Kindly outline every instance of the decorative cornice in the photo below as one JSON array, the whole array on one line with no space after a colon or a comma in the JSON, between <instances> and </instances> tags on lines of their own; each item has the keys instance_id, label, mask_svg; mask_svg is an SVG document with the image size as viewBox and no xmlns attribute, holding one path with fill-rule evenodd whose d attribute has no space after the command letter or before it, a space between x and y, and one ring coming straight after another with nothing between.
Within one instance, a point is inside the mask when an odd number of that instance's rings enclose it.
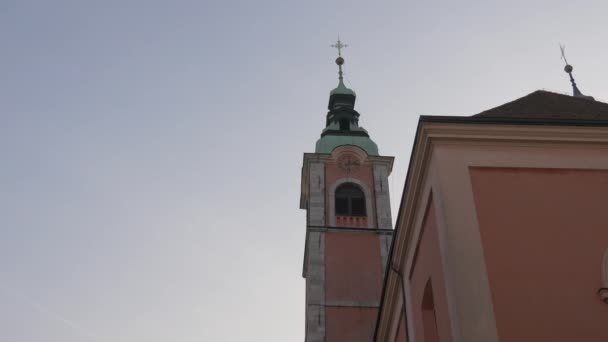
<instances>
[{"instance_id":1,"label":"decorative cornice","mask_svg":"<svg viewBox=\"0 0 608 342\"><path fill-rule=\"evenodd\" d=\"M368 228L356 227L341 227L319 226L308 226L306 231L315 232L355 232L368 233L372 232L377 234L388 235L392 235L395 230L389 229Z\"/></svg>"}]
</instances>

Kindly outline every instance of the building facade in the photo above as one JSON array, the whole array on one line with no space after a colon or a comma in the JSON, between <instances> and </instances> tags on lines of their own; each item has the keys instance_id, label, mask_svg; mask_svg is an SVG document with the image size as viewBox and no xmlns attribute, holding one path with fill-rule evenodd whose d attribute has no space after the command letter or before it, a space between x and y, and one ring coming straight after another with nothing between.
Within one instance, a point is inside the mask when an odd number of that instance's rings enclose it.
<instances>
[{"instance_id":1,"label":"building facade","mask_svg":"<svg viewBox=\"0 0 608 342\"><path fill-rule=\"evenodd\" d=\"M471 117L421 117L396 228L383 293L382 305L374 341L458 342L525 341L608 341L608 302L607 298L608 250L608 106L589 97L574 97L542 91L538 91L517 100Z\"/></svg>"}]
</instances>

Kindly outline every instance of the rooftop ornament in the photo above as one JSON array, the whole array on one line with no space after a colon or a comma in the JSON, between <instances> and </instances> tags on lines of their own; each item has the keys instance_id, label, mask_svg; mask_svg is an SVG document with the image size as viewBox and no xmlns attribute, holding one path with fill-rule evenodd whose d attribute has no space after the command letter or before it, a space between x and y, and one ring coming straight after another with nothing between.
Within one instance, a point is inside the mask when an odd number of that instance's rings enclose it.
<instances>
[{"instance_id":1,"label":"rooftop ornament","mask_svg":"<svg viewBox=\"0 0 608 342\"><path fill-rule=\"evenodd\" d=\"M582 93L578 88L575 82L574 78L572 74L573 69L572 65L568 64L565 54L565 45L560 44L561 56L561 57L564 61L566 64L564 68L564 71L569 74L570 79L573 89L573 96L576 97L585 98L590 100L594 100L595 99L591 96L587 96L583 94Z\"/></svg>"},{"instance_id":2,"label":"rooftop ornament","mask_svg":"<svg viewBox=\"0 0 608 342\"><path fill-rule=\"evenodd\" d=\"M346 87L343 82L343 73L342 66L345 61L341 54L342 49L348 47L348 44L343 44L338 35L338 39L336 43L330 46L338 50L338 56L335 62L339 67L339 85L329 94L344 94L355 95L354 91Z\"/></svg>"}]
</instances>

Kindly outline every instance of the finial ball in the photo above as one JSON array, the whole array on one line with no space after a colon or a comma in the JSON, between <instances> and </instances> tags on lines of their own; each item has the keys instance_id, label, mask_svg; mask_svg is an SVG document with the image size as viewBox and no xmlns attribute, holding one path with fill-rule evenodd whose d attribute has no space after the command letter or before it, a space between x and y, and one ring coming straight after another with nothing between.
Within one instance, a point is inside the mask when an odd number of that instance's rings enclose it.
<instances>
[{"instance_id":1,"label":"finial ball","mask_svg":"<svg viewBox=\"0 0 608 342\"><path fill-rule=\"evenodd\" d=\"M344 64L344 59L342 57L338 57L335 62L336 62L336 64L340 66Z\"/></svg>"},{"instance_id":2,"label":"finial ball","mask_svg":"<svg viewBox=\"0 0 608 342\"><path fill-rule=\"evenodd\" d=\"M571 65L567 64L564 68L564 71L567 73L571 73L573 71L573 67Z\"/></svg>"}]
</instances>

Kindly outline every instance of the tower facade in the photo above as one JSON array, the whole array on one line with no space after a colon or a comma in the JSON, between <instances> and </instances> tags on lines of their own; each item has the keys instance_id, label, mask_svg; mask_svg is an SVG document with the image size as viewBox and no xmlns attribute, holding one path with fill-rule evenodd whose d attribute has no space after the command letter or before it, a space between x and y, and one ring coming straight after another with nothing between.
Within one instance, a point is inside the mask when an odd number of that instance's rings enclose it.
<instances>
[{"instance_id":1,"label":"tower facade","mask_svg":"<svg viewBox=\"0 0 608 342\"><path fill-rule=\"evenodd\" d=\"M392 169L393 157L380 156L377 147L366 130L359 126L359 114L355 109L356 93L343 84L342 67L344 60L340 55L336 61L339 67L339 85L330 94L326 124L316 145L315 153L304 153L302 172L300 208L306 210L306 237L303 270L303 276L306 280L306 342L371 341L373 337L381 294L385 264L391 243L392 227L388 179Z\"/></svg>"}]
</instances>

